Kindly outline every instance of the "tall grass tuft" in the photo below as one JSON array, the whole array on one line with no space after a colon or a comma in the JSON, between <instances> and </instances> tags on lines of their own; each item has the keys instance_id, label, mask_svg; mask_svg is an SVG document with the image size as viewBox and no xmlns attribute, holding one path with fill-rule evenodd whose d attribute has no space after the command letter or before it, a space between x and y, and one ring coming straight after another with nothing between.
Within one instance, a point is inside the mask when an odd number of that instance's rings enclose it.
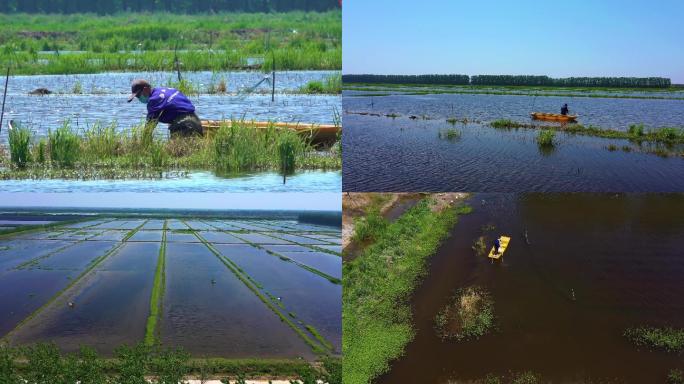
<instances>
[{"instance_id":1,"label":"tall grass tuft","mask_svg":"<svg viewBox=\"0 0 684 384\"><path fill-rule=\"evenodd\" d=\"M555 132L552 130L541 130L538 135L536 140L538 145L541 147L553 147L555 144Z\"/></svg>"},{"instance_id":2,"label":"tall grass tuft","mask_svg":"<svg viewBox=\"0 0 684 384\"><path fill-rule=\"evenodd\" d=\"M54 131L48 131L48 140L51 160L57 164L64 166L72 166L78 158L80 154L80 137L71 129L68 120L62 126Z\"/></svg>"},{"instance_id":3,"label":"tall grass tuft","mask_svg":"<svg viewBox=\"0 0 684 384\"><path fill-rule=\"evenodd\" d=\"M117 133L115 124L113 123L107 126L96 123L94 126L85 130L83 140L84 153L99 159L104 159L116 156L120 149L121 138Z\"/></svg>"},{"instance_id":4,"label":"tall grass tuft","mask_svg":"<svg viewBox=\"0 0 684 384\"><path fill-rule=\"evenodd\" d=\"M31 161L30 156L30 150L31 134L30 129L16 125L11 129L9 131L10 158L12 163L19 167L24 167L27 163Z\"/></svg>"},{"instance_id":5,"label":"tall grass tuft","mask_svg":"<svg viewBox=\"0 0 684 384\"><path fill-rule=\"evenodd\" d=\"M637 137L640 137L644 135L644 125L642 124L631 124L628 131L630 135Z\"/></svg>"},{"instance_id":6,"label":"tall grass tuft","mask_svg":"<svg viewBox=\"0 0 684 384\"><path fill-rule=\"evenodd\" d=\"M263 166L264 160L263 133L246 127L244 122L233 121L231 124L222 124L216 133L214 140L214 155L216 167L221 171L231 173L257 168Z\"/></svg>"},{"instance_id":7,"label":"tall grass tuft","mask_svg":"<svg viewBox=\"0 0 684 384\"><path fill-rule=\"evenodd\" d=\"M303 153L305 149L302 140L296 132L289 130L284 130L278 137L277 146L280 162L280 169L285 174L290 174L294 172L296 159L299 154Z\"/></svg>"}]
</instances>

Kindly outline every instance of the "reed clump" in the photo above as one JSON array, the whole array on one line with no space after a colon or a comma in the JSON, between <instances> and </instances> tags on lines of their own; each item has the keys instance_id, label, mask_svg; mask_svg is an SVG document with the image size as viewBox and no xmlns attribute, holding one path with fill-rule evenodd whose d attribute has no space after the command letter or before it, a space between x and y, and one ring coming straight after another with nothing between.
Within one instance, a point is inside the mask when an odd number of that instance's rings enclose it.
<instances>
[{"instance_id":1,"label":"reed clump","mask_svg":"<svg viewBox=\"0 0 684 384\"><path fill-rule=\"evenodd\" d=\"M555 132L552 130L546 129L540 131L536 139L537 144L541 147L551 148L555 146Z\"/></svg>"},{"instance_id":2,"label":"reed clump","mask_svg":"<svg viewBox=\"0 0 684 384\"><path fill-rule=\"evenodd\" d=\"M12 163L21 168L25 167L31 160L30 153L31 131L27 128L18 125L9 130L9 134L10 158Z\"/></svg>"},{"instance_id":3,"label":"reed clump","mask_svg":"<svg viewBox=\"0 0 684 384\"><path fill-rule=\"evenodd\" d=\"M493 301L490 294L483 288L476 286L470 286L470 287L459 289L448 304L435 316L435 330L440 338L447 339L463 340L481 337L487 333L493 328L495 319L494 314Z\"/></svg>"}]
</instances>

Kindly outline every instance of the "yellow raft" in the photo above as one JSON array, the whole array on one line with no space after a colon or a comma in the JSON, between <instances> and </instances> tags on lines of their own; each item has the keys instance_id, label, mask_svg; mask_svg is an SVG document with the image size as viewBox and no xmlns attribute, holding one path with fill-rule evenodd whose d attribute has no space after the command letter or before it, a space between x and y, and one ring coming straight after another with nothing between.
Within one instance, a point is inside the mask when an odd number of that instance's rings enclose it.
<instances>
[{"instance_id":1,"label":"yellow raft","mask_svg":"<svg viewBox=\"0 0 684 384\"><path fill-rule=\"evenodd\" d=\"M532 118L538 120L553 121L564 122L568 122L575 121L578 116L576 115L567 115L548 113L534 112L530 114Z\"/></svg>"},{"instance_id":2,"label":"yellow raft","mask_svg":"<svg viewBox=\"0 0 684 384\"><path fill-rule=\"evenodd\" d=\"M272 125L279 129L290 129L300 134L310 136L312 144L317 145L317 144L334 143L338 138L341 131L341 127L333 125L320 124L302 123L272 122L256 121L245 121L246 125L255 129L265 129ZM223 124L230 126L231 120L202 120L202 126L206 134L213 134Z\"/></svg>"},{"instance_id":3,"label":"yellow raft","mask_svg":"<svg viewBox=\"0 0 684 384\"><path fill-rule=\"evenodd\" d=\"M496 260L500 259L503 255L507 248L511 238L506 236L502 236L499 238L500 244L500 252L497 253L497 251L493 245L492 249L488 256L491 259L496 259Z\"/></svg>"}]
</instances>

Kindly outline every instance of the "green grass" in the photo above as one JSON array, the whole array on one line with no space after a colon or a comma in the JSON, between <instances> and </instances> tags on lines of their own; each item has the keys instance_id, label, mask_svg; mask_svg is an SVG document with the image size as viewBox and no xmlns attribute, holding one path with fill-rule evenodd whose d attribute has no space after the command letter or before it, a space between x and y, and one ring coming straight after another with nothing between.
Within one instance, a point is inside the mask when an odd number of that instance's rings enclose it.
<instances>
[{"instance_id":1,"label":"green grass","mask_svg":"<svg viewBox=\"0 0 684 384\"><path fill-rule=\"evenodd\" d=\"M18 167L23 168L31 161L30 151L31 133L28 128L16 125L14 128L9 130L8 138L10 149L10 161Z\"/></svg>"},{"instance_id":2,"label":"green grass","mask_svg":"<svg viewBox=\"0 0 684 384\"><path fill-rule=\"evenodd\" d=\"M160 315L165 282L165 264L166 242L166 228L167 224L165 220L163 227L162 239L159 253L152 291L150 298L150 313L147 319L145 337L143 342L147 345L153 345L157 343L157 323Z\"/></svg>"},{"instance_id":3,"label":"green grass","mask_svg":"<svg viewBox=\"0 0 684 384\"><path fill-rule=\"evenodd\" d=\"M271 70L272 55L276 58L276 70L319 69L341 69L341 11L335 10L321 13L294 12L261 14L227 13L184 15L165 13L123 13L111 16L100 16L89 14L59 15L0 14L0 24L4 26L0 34L0 67L12 62L14 74L59 74L92 73L111 71L175 71L174 52L177 45L181 71L256 69ZM247 58L263 58L263 64L249 64ZM60 54L43 53L39 51L56 51Z\"/></svg>"},{"instance_id":4,"label":"green grass","mask_svg":"<svg viewBox=\"0 0 684 384\"><path fill-rule=\"evenodd\" d=\"M527 124L520 123L509 119L499 119L490 123L491 126L495 128L521 128L526 127L529 125Z\"/></svg>"},{"instance_id":5,"label":"green grass","mask_svg":"<svg viewBox=\"0 0 684 384\"><path fill-rule=\"evenodd\" d=\"M238 174L248 172L274 170L291 172L304 169L341 169L341 153L333 146L327 149L310 146L308 134L298 134L286 129L278 129L273 126L265 129L255 129L250 122L235 122L218 129L216 133L201 137L164 139L154 136L154 125L142 124L126 131L118 130L115 125L104 126L96 124L79 133L67 121L62 127L50 132L47 142L31 140L31 132L25 128L16 128L10 131L10 158L0 157L0 164L9 166L0 171L0 179L45 178L109 179L134 178L152 179L159 178L162 171L184 171L192 169L213 170L222 174Z\"/></svg>"},{"instance_id":6,"label":"green grass","mask_svg":"<svg viewBox=\"0 0 684 384\"><path fill-rule=\"evenodd\" d=\"M447 237L459 214L469 212L471 207L450 208L440 212L432 212L432 200L425 199L409 210L384 230L376 241L354 260L345 264L343 268L343 353L344 357L343 376L344 382L361 384L370 382L389 368L389 362L402 355L405 345L413 338L414 332L411 322L411 311L408 299L414 288L426 272L427 259L435 253L440 243Z\"/></svg>"},{"instance_id":7,"label":"green grass","mask_svg":"<svg viewBox=\"0 0 684 384\"><path fill-rule=\"evenodd\" d=\"M384 219L380 213L380 207L376 205L376 206L369 207L364 217L358 217L354 219L354 229L353 240L359 242L374 241L383 233L389 223Z\"/></svg>"},{"instance_id":8,"label":"green grass","mask_svg":"<svg viewBox=\"0 0 684 384\"><path fill-rule=\"evenodd\" d=\"M668 372L667 380L667 384L684 384L684 372L681 370L677 369L673 369Z\"/></svg>"},{"instance_id":9,"label":"green grass","mask_svg":"<svg viewBox=\"0 0 684 384\"><path fill-rule=\"evenodd\" d=\"M300 92L307 94L341 94L342 90L342 85L341 74L336 74L327 77L324 81L313 80L308 82L306 85L300 88Z\"/></svg>"},{"instance_id":10,"label":"green grass","mask_svg":"<svg viewBox=\"0 0 684 384\"><path fill-rule=\"evenodd\" d=\"M624 336L637 346L643 346L656 349L664 350L668 352L681 352L684 348L684 329L678 329L667 327L638 327L634 328L630 328L625 331Z\"/></svg>"},{"instance_id":11,"label":"green grass","mask_svg":"<svg viewBox=\"0 0 684 384\"><path fill-rule=\"evenodd\" d=\"M192 376L216 377L273 378L287 377L293 380L321 380L330 384L341 384L341 359L328 357L312 363L299 359L255 359L193 358L181 348L163 348L158 346L152 347L141 344L130 346L123 345L115 349L114 358L103 358L93 348L83 347L76 353L62 353L55 344L40 343L24 347L11 347L0 344L0 382L5 383L15 383L27 381L33 383L74 383L78 382L95 384L112 383L147 383L150 378L159 383L177 383Z\"/></svg>"},{"instance_id":12,"label":"green grass","mask_svg":"<svg viewBox=\"0 0 684 384\"><path fill-rule=\"evenodd\" d=\"M459 289L452 297L450 301L435 317L435 330L438 336L443 339L467 340L480 337L490 332L494 325L495 318L494 314L493 301L490 294L485 289L475 286Z\"/></svg>"},{"instance_id":13,"label":"green grass","mask_svg":"<svg viewBox=\"0 0 684 384\"><path fill-rule=\"evenodd\" d=\"M536 139L537 144L541 147L554 147L555 145L555 133L553 130L545 129L540 131Z\"/></svg>"}]
</instances>

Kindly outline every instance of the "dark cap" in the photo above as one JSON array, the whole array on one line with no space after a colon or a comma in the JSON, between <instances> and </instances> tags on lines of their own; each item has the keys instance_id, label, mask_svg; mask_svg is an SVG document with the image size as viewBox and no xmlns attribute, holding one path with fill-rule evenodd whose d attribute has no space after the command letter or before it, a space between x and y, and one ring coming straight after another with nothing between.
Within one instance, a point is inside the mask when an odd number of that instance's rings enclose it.
<instances>
[{"instance_id":1,"label":"dark cap","mask_svg":"<svg viewBox=\"0 0 684 384\"><path fill-rule=\"evenodd\" d=\"M140 94L145 87L151 87L151 86L146 80L142 79L136 79L138 80L134 80L131 84L131 92L132 92L128 99L128 102L130 102L136 97Z\"/></svg>"}]
</instances>

